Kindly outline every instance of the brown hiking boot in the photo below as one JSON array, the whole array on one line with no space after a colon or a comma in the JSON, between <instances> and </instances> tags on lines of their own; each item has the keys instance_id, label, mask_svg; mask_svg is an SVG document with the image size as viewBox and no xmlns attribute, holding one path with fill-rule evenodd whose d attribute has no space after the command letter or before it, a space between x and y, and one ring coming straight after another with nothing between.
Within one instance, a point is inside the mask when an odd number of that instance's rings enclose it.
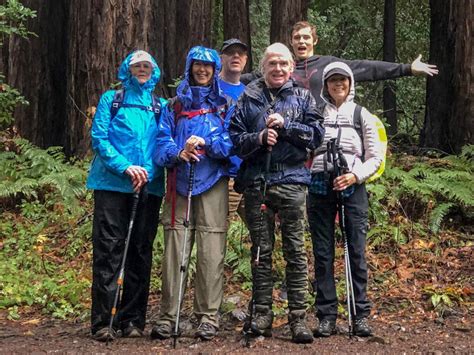
<instances>
[{"instance_id":1,"label":"brown hiking boot","mask_svg":"<svg viewBox=\"0 0 474 355\"><path fill-rule=\"evenodd\" d=\"M300 310L296 311L291 311L288 318L290 327L292 334L292 342L303 344L304 343L312 343L314 338L310 329L306 326L305 318L306 314L304 310Z\"/></svg>"}]
</instances>

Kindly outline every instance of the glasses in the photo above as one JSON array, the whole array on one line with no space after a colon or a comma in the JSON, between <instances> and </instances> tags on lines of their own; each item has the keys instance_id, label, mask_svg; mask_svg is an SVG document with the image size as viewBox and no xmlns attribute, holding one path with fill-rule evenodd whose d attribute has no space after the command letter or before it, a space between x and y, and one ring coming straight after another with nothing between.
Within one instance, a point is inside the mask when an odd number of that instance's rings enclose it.
<instances>
[{"instance_id":1,"label":"glasses","mask_svg":"<svg viewBox=\"0 0 474 355\"><path fill-rule=\"evenodd\" d=\"M230 56L237 54L240 56L247 55L247 51L239 46L240 47L232 48L232 47L227 49L223 51L223 54Z\"/></svg>"}]
</instances>

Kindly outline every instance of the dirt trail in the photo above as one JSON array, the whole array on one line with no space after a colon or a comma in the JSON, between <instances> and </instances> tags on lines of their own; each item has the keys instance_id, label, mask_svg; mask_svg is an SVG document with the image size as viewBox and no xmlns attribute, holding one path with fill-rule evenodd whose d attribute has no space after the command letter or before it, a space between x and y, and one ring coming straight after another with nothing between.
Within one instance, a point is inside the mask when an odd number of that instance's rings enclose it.
<instances>
[{"instance_id":1,"label":"dirt trail","mask_svg":"<svg viewBox=\"0 0 474 355\"><path fill-rule=\"evenodd\" d=\"M284 323L274 329L272 338L258 338L251 341L250 348L245 347L245 340L240 332L242 324L232 321L225 321L217 338L209 342L201 342L194 338L192 329L186 330L178 342L177 349L183 352L204 353L218 352L222 353L269 352L279 353L300 352L331 353L428 353L436 354L445 353L474 353L474 343L472 336L472 318L453 317L442 323L429 320L415 322L407 318L381 321L376 319L371 321L376 335L370 338L349 338L344 332L346 325L343 321L338 323L339 333L329 338L316 340L311 345L299 345L291 343L289 327ZM41 352L47 353L66 352L107 353L120 352L135 353L139 352L148 353L169 352L173 351L172 340L156 341L149 338L150 325L146 330L147 337L136 339L118 339L106 345L92 340L89 335L88 323L76 323L48 320L10 321L0 317L0 353L34 353ZM309 323L314 327L315 321L309 316Z\"/></svg>"}]
</instances>

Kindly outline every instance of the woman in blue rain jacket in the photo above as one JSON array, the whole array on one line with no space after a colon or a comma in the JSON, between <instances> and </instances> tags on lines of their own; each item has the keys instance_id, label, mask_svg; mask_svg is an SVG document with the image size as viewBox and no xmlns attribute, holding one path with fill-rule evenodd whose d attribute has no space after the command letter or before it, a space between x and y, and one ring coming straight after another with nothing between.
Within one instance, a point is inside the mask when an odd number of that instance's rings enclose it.
<instances>
[{"instance_id":1,"label":"woman in blue rain jacket","mask_svg":"<svg viewBox=\"0 0 474 355\"><path fill-rule=\"evenodd\" d=\"M95 155L87 181L87 187L94 190L93 251L93 267L91 329L93 338L100 341L113 340L121 330L123 336L134 337L143 336L149 288L152 257L152 246L157 230L159 211L164 191L164 170L153 163L152 157L157 145L158 122L161 116L160 111L166 104L166 100L154 98L152 93L160 77L160 71L155 60L147 52L139 50L132 53L121 64L118 75L123 87L120 91L109 90L103 94L98 105L91 132L92 144ZM133 192L141 192L127 256L122 296L111 332L108 328L116 287L133 201Z\"/></svg>"},{"instance_id":2,"label":"woman in blue rain jacket","mask_svg":"<svg viewBox=\"0 0 474 355\"><path fill-rule=\"evenodd\" d=\"M184 221L186 212L188 188L192 185L192 202L190 211L189 236L186 247L185 259L187 264L195 241L197 245L197 263L196 267L194 312L200 323L195 335L204 340L210 340L215 336L219 326L218 313L223 293L223 271L226 240L226 222L228 207L228 159L232 146L228 133L228 116L227 101L219 89L218 76L221 66L220 59L216 51L205 47L195 46L188 53L184 79L177 88L177 97L169 102L159 126L158 145L154 159L157 164L168 168L167 196L162 217L165 234L165 248L162 271L162 301L158 323L152 330L151 337L161 339L170 338L176 320L179 294L180 268L185 230ZM190 181L190 165L194 166L194 180Z\"/></svg>"}]
</instances>

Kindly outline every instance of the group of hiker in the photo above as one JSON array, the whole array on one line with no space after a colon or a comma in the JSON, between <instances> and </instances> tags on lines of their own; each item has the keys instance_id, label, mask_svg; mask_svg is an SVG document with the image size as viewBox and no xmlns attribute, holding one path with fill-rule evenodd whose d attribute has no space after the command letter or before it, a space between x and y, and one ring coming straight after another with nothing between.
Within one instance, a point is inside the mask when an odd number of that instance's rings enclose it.
<instances>
[{"instance_id":1,"label":"group of hiker","mask_svg":"<svg viewBox=\"0 0 474 355\"><path fill-rule=\"evenodd\" d=\"M367 321L371 310L367 295L367 268L365 246L367 232L368 200L364 182L377 172L384 159L384 147L378 136L377 118L354 102L356 82L386 79L418 74L437 75L437 67L420 62L420 56L411 65L363 60L352 61L313 54L318 40L315 26L302 20L292 27L290 49L282 43L274 43L266 48L257 71L242 75L247 61L248 46L237 38L224 41L220 52L197 45L188 52L183 80L178 85L175 98L168 100L154 96L153 91L160 78L160 70L154 58L143 50L133 51L121 64L118 75L123 89L106 91L100 99L91 130L92 146L95 153L87 183L87 187L94 190L93 261L91 332L94 339L107 342L117 337L140 337L144 334L152 261L152 249L159 221L159 212L163 202L161 221L164 228L164 247L160 312L151 332L151 338L164 340L179 335L179 313L185 290L191 253L196 243L196 260L193 313L199 323L194 335L203 340L213 340L219 329L219 310L223 297L227 227L233 214L238 213L248 228L251 240L252 294L243 331L254 336L272 336L272 254L274 249L276 218L280 225L288 295L288 321L294 343L311 343L314 336L325 337L335 334L338 303L334 278L335 220L338 211L345 231L354 305L352 315L353 334L368 337L373 333ZM304 243L305 215L310 225L315 266L316 314L319 321L314 331L306 324L308 286L308 264ZM118 283L124 289L117 303ZM124 259L123 281L119 276Z\"/></svg>"}]
</instances>

